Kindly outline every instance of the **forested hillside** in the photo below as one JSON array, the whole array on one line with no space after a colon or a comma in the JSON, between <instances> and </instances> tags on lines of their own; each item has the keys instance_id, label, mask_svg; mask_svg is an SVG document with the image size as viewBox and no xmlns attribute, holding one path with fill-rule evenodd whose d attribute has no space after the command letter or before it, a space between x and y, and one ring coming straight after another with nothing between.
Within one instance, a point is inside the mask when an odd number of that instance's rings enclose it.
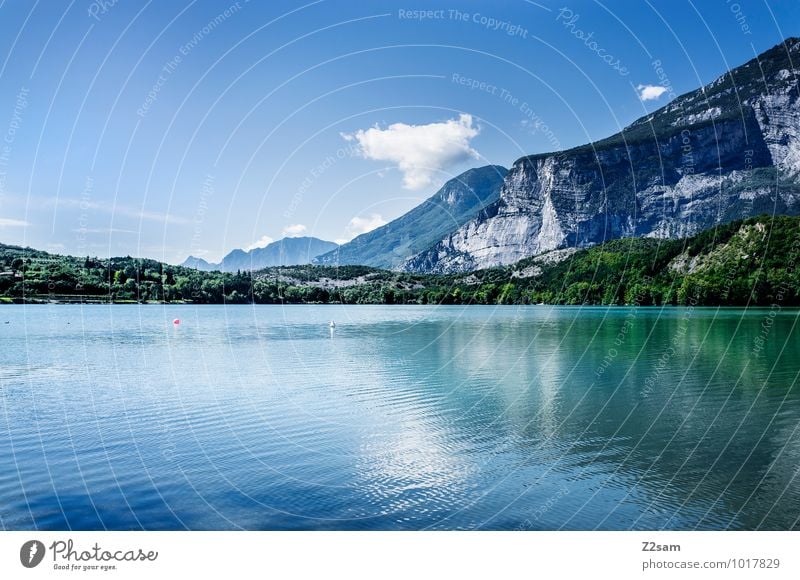
<instances>
[{"instance_id":1,"label":"forested hillside","mask_svg":"<svg viewBox=\"0 0 800 580\"><path fill-rule=\"evenodd\" d=\"M580 251L562 250L523 260L511 266L476 271L468 274L432 275L395 272L362 266L294 266L235 273L205 272L152 260L123 257L106 259L62 256L25 248L0 245L0 300L7 302L162 302L221 303L472 304L508 304L771 305L800 305L800 273L797 268L800 253L800 217L761 216L716 227L684 240L637 238L620 239Z\"/></svg>"}]
</instances>

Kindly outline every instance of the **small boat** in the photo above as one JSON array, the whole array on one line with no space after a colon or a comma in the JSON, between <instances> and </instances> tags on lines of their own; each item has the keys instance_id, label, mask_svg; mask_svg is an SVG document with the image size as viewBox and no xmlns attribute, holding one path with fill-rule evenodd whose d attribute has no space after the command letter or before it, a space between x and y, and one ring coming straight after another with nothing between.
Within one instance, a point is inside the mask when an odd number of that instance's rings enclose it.
<instances>
[{"instance_id":1,"label":"small boat","mask_svg":"<svg viewBox=\"0 0 800 580\"><path fill-rule=\"evenodd\" d=\"M329 327L332 329L336 327L336 326L335 322L331 320L329 324Z\"/></svg>"}]
</instances>

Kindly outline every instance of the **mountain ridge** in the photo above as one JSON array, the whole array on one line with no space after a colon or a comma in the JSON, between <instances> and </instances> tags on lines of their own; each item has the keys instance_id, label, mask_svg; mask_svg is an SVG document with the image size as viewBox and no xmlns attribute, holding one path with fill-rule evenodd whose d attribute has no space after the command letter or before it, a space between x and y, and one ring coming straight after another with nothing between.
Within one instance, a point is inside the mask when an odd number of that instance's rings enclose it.
<instances>
[{"instance_id":1,"label":"mountain ridge","mask_svg":"<svg viewBox=\"0 0 800 580\"><path fill-rule=\"evenodd\" d=\"M689 236L709 227L764 212L794 215L800 212L800 96L798 89L800 40L792 37L700 88L681 95L654 112L640 118L612 136L560 152L535 154L518 158L506 176L498 199L475 217L428 249L406 261L400 269L416 272L460 272L513 263L528 256L559 248L591 246L612 239L640 236L674 238Z\"/></svg>"},{"instance_id":2,"label":"mountain ridge","mask_svg":"<svg viewBox=\"0 0 800 580\"><path fill-rule=\"evenodd\" d=\"M210 263L200 258L190 256L179 265L205 271L216 270L230 272L241 270L246 271L251 271L274 266L288 266L309 264L315 256L331 251L339 246L335 243L308 236L282 238L263 247L250 250L235 249L230 252L218 263Z\"/></svg>"},{"instance_id":3,"label":"mountain ridge","mask_svg":"<svg viewBox=\"0 0 800 580\"><path fill-rule=\"evenodd\" d=\"M496 164L470 169L449 180L432 196L405 214L380 227L359 236L329 253L317 257L313 262L318 264L363 265L393 269L398 267L413 255L428 248L442 237L455 230L498 198L502 181L508 170Z\"/></svg>"}]
</instances>

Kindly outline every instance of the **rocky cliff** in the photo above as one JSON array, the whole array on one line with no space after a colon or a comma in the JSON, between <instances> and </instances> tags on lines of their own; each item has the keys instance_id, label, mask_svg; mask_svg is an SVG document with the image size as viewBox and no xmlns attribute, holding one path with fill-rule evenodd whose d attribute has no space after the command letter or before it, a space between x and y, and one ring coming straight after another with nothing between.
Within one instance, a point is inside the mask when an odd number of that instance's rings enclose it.
<instances>
[{"instance_id":1,"label":"rocky cliff","mask_svg":"<svg viewBox=\"0 0 800 580\"><path fill-rule=\"evenodd\" d=\"M449 234L455 231L485 207L497 201L504 178L508 171L505 167L491 165L471 169L446 182L437 193L409 212L387 224L359 236L336 249L315 259L318 264L360 265L396 269L410 257L430 247Z\"/></svg>"},{"instance_id":2,"label":"rocky cliff","mask_svg":"<svg viewBox=\"0 0 800 580\"><path fill-rule=\"evenodd\" d=\"M403 270L423 272L457 272L513 263L526 257L558 248L590 246L611 239L634 236L673 238L688 236L715 225L763 213L800 214L800 39L791 38L702 88L682 96L608 139L562 152L528 156L516 161L504 180L499 200L430 248L410 258L402 266Z\"/></svg>"}]
</instances>

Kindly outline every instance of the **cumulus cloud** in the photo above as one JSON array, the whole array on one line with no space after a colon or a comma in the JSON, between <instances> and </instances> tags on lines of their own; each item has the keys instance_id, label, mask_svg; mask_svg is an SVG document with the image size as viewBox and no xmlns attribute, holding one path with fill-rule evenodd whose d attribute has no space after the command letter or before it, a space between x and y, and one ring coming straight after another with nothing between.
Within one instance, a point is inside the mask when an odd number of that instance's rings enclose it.
<instances>
[{"instance_id":1,"label":"cumulus cloud","mask_svg":"<svg viewBox=\"0 0 800 580\"><path fill-rule=\"evenodd\" d=\"M270 236L264 235L254 242L249 245L245 248L246 251L250 251L256 249L265 247L274 241Z\"/></svg>"},{"instance_id":2,"label":"cumulus cloud","mask_svg":"<svg viewBox=\"0 0 800 580\"><path fill-rule=\"evenodd\" d=\"M307 232L307 227L302 224L291 224L283 228L282 235L286 237L297 237L301 236Z\"/></svg>"},{"instance_id":3,"label":"cumulus cloud","mask_svg":"<svg viewBox=\"0 0 800 580\"><path fill-rule=\"evenodd\" d=\"M652 100L656 100L660 98L667 90L665 87L657 85L643 85L641 84L636 87L639 95L639 98L643 101Z\"/></svg>"},{"instance_id":4,"label":"cumulus cloud","mask_svg":"<svg viewBox=\"0 0 800 580\"><path fill-rule=\"evenodd\" d=\"M6 218L0 218L0 227L27 227L31 225L28 221L14 219Z\"/></svg>"},{"instance_id":5,"label":"cumulus cloud","mask_svg":"<svg viewBox=\"0 0 800 580\"><path fill-rule=\"evenodd\" d=\"M396 164L403 174L404 187L408 189L420 189L432 183L437 172L470 157L478 158L478 153L470 147L470 140L477 136L480 129L473 125L473 117L468 114L462 114L456 119L422 125L410 125L402 123L395 123L382 130L377 126L350 134L341 134L345 140L358 142L358 153L368 159L390 162Z\"/></svg>"},{"instance_id":6,"label":"cumulus cloud","mask_svg":"<svg viewBox=\"0 0 800 580\"><path fill-rule=\"evenodd\" d=\"M346 230L351 239L360 235L366 233L386 224L387 222L380 214L374 213L366 217L361 217L357 216L352 218L346 227Z\"/></svg>"}]
</instances>

